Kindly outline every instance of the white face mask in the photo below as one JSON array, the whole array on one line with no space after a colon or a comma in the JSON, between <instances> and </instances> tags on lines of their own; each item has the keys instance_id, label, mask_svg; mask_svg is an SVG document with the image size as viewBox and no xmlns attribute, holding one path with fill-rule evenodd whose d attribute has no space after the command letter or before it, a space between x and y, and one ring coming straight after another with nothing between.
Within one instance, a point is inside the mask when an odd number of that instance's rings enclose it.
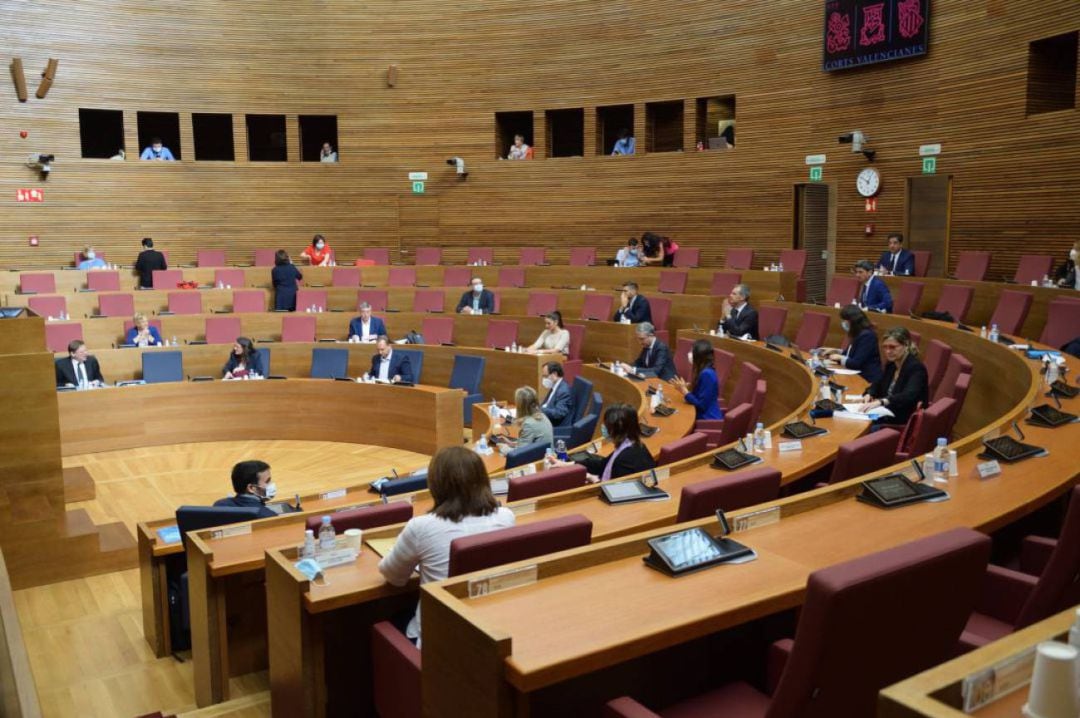
<instances>
[{"instance_id":1,"label":"white face mask","mask_svg":"<svg viewBox=\"0 0 1080 718\"><path fill-rule=\"evenodd\" d=\"M88 251L86 254L86 258L89 260L92 260L96 258L96 252L92 251Z\"/></svg>"},{"instance_id":2,"label":"white face mask","mask_svg":"<svg viewBox=\"0 0 1080 718\"><path fill-rule=\"evenodd\" d=\"M316 249L321 250L325 247L325 243L319 242L315 244L316 248Z\"/></svg>"},{"instance_id":3,"label":"white face mask","mask_svg":"<svg viewBox=\"0 0 1080 718\"><path fill-rule=\"evenodd\" d=\"M481 293L483 290L483 284L475 284L477 285L473 285L473 292L476 293Z\"/></svg>"},{"instance_id":4,"label":"white face mask","mask_svg":"<svg viewBox=\"0 0 1080 718\"><path fill-rule=\"evenodd\" d=\"M687 360L692 366L693 364L693 356L692 352L688 352L687 356Z\"/></svg>"},{"instance_id":5,"label":"white face mask","mask_svg":"<svg viewBox=\"0 0 1080 718\"><path fill-rule=\"evenodd\" d=\"M262 497L266 500L272 500L276 495L276 484L272 481L266 484L262 489Z\"/></svg>"},{"instance_id":6,"label":"white face mask","mask_svg":"<svg viewBox=\"0 0 1080 718\"><path fill-rule=\"evenodd\" d=\"M547 389L551 389L554 385L554 381L548 377L542 378L542 383L543 387Z\"/></svg>"},{"instance_id":7,"label":"white face mask","mask_svg":"<svg viewBox=\"0 0 1080 718\"><path fill-rule=\"evenodd\" d=\"M841 322L841 324L842 330L846 332L850 330L850 323L845 320Z\"/></svg>"}]
</instances>

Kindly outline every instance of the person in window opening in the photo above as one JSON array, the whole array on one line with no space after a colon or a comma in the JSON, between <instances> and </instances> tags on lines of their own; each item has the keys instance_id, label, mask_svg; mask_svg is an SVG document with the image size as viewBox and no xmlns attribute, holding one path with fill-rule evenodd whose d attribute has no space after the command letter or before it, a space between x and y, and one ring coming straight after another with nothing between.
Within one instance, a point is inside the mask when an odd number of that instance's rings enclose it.
<instances>
[{"instance_id":1,"label":"person in window opening","mask_svg":"<svg viewBox=\"0 0 1080 718\"><path fill-rule=\"evenodd\" d=\"M137 257L134 268L139 275L139 288L150 290L153 286L153 271L158 270L167 270L167 261L163 253L154 249L154 243L151 237L145 237L141 243L143 249Z\"/></svg>"},{"instance_id":2,"label":"person in window opening","mask_svg":"<svg viewBox=\"0 0 1080 718\"><path fill-rule=\"evenodd\" d=\"M514 141L507 158L511 160L525 160L530 158L528 154L530 147L524 142L524 136L520 134L516 134L514 137Z\"/></svg>"},{"instance_id":3,"label":"person in window opening","mask_svg":"<svg viewBox=\"0 0 1080 718\"><path fill-rule=\"evenodd\" d=\"M903 234L894 232L889 234L887 239L888 249L882 253L877 266L889 274L895 275L910 276L915 274L915 259L913 253L903 248Z\"/></svg>"},{"instance_id":4,"label":"person in window opening","mask_svg":"<svg viewBox=\"0 0 1080 718\"><path fill-rule=\"evenodd\" d=\"M279 515L265 504L275 498L277 490L272 478L271 467L266 463L259 460L241 461L233 466L231 477L234 495L214 502L213 506L233 508L259 508L257 518L269 518Z\"/></svg>"},{"instance_id":5,"label":"person in window opening","mask_svg":"<svg viewBox=\"0 0 1080 718\"><path fill-rule=\"evenodd\" d=\"M627 404L616 404L605 409L601 430L603 439L611 439L615 449L608 457L589 457L577 462L554 461L557 466L570 466L576 463L584 466L587 472L587 482L592 483L614 479L655 468L655 462L649 450L641 441L640 425L638 416L634 408Z\"/></svg>"},{"instance_id":6,"label":"person in window opening","mask_svg":"<svg viewBox=\"0 0 1080 718\"><path fill-rule=\"evenodd\" d=\"M568 354L569 350L570 335L563 323L562 316L559 311L554 311L544 316L545 328L535 342L526 349L527 353L541 354L548 353Z\"/></svg>"},{"instance_id":7,"label":"person in window opening","mask_svg":"<svg viewBox=\"0 0 1080 718\"><path fill-rule=\"evenodd\" d=\"M267 370L263 363L263 358L256 349L253 341L249 338L241 336L236 339L227 361L223 367L223 379L228 380L249 378L254 376L267 377Z\"/></svg>"},{"instance_id":8,"label":"person in window opening","mask_svg":"<svg viewBox=\"0 0 1080 718\"><path fill-rule=\"evenodd\" d=\"M272 283L275 291L275 311L295 311L298 282L304 278L301 273L292 263L286 250L280 249L275 254L275 265L271 272Z\"/></svg>"},{"instance_id":9,"label":"person in window opening","mask_svg":"<svg viewBox=\"0 0 1080 718\"><path fill-rule=\"evenodd\" d=\"M639 246L639 240L635 237L630 237L627 242L626 246L618 251L616 255L616 266L623 267L639 267L643 262L643 254Z\"/></svg>"},{"instance_id":10,"label":"person in window opening","mask_svg":"<svg viewBox=\"0 0 1080 718\"><path fill-rule=\"evenodd\" d=\"M118 148L117 153L110 157L110 160L118 160L122 161L126 159L126 154L124 148Z\"/></svg>"},{"instance_id":11,"label":"person in window opening","mask_svg":"<svg viewBox=\"0 0 1080 718\"><path fill-rule=\"evenodd\" d=\"M324 236L320 234L316 234L313 238L311 244L302 251L302 255L306 258L311 266L331 266L333 259L333 251L329 246Z\"/></svg>"},{"instance_id":12,"label":"person in window opening","mask_svg":"<svg viewBox=\"0 0 1080 718\"><path fill-rule=\"evenodd\" d=\"M929 399L928 376L926 367L919 359L917 349L908 330L903 327L894 327L886 331L881 345L886 363L882 376L868 387L857 411L866 412L882 406L889 409L896 418L886 418L888 424L905 424L919 403L926 405Z\"/></svg>"},{"instance_id":13,"label":"person in window opening","mask_svg":"<svg viewBox=\"0 0 1080 718\"><path fill-rule=\"evenodd\" d=\"M334 151L332 145L328 142L324 142L320 152L320 162L327 163L336 163L338 160L338 153Z\"/></svg>"},{"instance_id":14,"label":"person in window opening","mask_svg":"<svg viewBox=\"0 0 1080 718\"><path fill-rule=\"evenodd\" d=\"M105 382L97 359L88 353L88 348L82 340L74 340L68 344L68 356L55 360L55 368L56 386L61 387L68 387L89 388L95 386L102 386Z\"/></svg>"},{"instance_id":15,"label":"person in window opening","mask_svg":"<svg viewBox=\"0 0 1080 718\"><path fill-rule=\"evenodd\" d=\"M147 317L141 313L136 313L133 317L133 326L127 331L124 344L141 347L152 346L163 346L163 341L157 328L150 325Z\"/></svg>"},{"instance_id":16,"label":"person in window opening","mask_svg":"<svg viewBox=\"0 0 1080 718\"><path fill-rule=\"evenodd\" d=\"M694 406L696 420L722 420L724 416L718 402L719 394L719 385L714 366L714 358L715 354L713 346L708 340L698 339L694 343L687 359L692 366L690 383L681 377L675 376L669 381L683 396L685 402Z\"/></svg>"},{"instance_id":17,"label":"person in window opening","mask_svg":"<svg viewBox=\"0 0 1080 718\"><path fill-rule=\"evenodd\" d=\"M636 147L635 139L628 128L621 128L618 139L614 144L611 156L626 155L634 155Z\"/></svg>"},{"instance_id":18,"label":"person in window opening","mask_svg":"<svg viewBox=\"0 0 1080 718\"><path fill-rule=\"evenodd\" d=\"M882 374L882 368L877 335L868 317L858 306L850 304L840 310L841 327L848 337L848 346L844 349L825 349L824 354L827 359L835 362L846 368L858 371L865 380L871 383L878 381Z\"/></svg>"},{"instance_id":19,"label":"person in window opening","mask_svg":"<svg viewBox=\"0 0 1080 718\"><path fill-rule=\"evenodd\" d=\"M103 258L97 256L94 246L89 245L84 248L82 255L83 258L77 266L78 270L86 270L103 268L107 268L107 264Z\"/></svg>"},{"instance_id":20,"label":"person in window opening","mask_svg":"<svg viewBox=\"0 0 1080 718\"><path fill-rule=\"evenodd\" d=\"M492 314L495 310L495 300L494 295L491 291L484 288L483 281L481 277L472 277L471 282L471 289L464 293L458 303L455 312L466 314Z\"/></svg>"},{"instance_id":21,"label":"person in window opening","mask_svg":"<svg viewBox=\"0 0 1080 718\"><path fill-rule=\"evenodd\" d=\"M144 149L140 157L141 160L150 160L173 161L175 158L169 149L162 144L162 140L158 137L152 137L150 146Z\"/></svg>"},{"instance_id":22,"label":"person in window opening","mask_svg":"<svg viewBox=\"0 0 1080 718\"><path fill-rule=\"evenodd\" d=\"M730 124L720 133L720 137L726 142L728 148L733 148L735 145L735 136L734 123Z\"/></svg>"}]
</instances>

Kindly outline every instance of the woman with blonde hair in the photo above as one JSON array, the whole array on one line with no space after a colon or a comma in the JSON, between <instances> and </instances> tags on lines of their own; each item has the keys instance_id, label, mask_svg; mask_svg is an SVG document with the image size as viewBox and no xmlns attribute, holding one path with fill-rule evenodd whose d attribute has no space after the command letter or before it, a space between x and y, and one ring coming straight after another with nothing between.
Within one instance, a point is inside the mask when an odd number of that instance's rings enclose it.
<instances>
[{"instance_id":1,"label":"woman with blonde hair","mask_svg":"<svg viewBox=\"0 0 1080 718\"><path fill-rule=\"evenodd\" d=\"M141 313L136 313L133 317L133 325L126 333L124 344L141 347L152 346L160 346L164 343L157 328L150 325L149 321L145 315Z\"/></svg>"},{"instance_id":2,"label":"woman with blonde hair","mask_svg":"<svg viewBox=\"0 0 1080 718\"><path fill-rule=\"evenodd\" d=\"M925 406L929 400L928 374L925 366L918 356L919 352L913 341L909 331L903 327L892 327L884 333L881 346L886 362L882 376L868 387L859 411L863 413L879 407L888 408L896 417L888 419L888 423L904 424L920 403Z\"/></svg>"},{"instance_id":3,"label":"woman with blonde hair","mask_svg":"<svg viewBox=\"0 0 1080 718\"><path fill-rule=\"evenodd\" d=\"M499 442L511 447L522 446L542 441L550 445L554 444L553 426L550 420L542 411L536 391L529 386L521 386L515 392L514 399L516 411L516 417L513 424L520 428L517 440L507 438L504 427L498 424L493 426L491 432L494 437L499 437Z\"/></svg>"}]
</instances>

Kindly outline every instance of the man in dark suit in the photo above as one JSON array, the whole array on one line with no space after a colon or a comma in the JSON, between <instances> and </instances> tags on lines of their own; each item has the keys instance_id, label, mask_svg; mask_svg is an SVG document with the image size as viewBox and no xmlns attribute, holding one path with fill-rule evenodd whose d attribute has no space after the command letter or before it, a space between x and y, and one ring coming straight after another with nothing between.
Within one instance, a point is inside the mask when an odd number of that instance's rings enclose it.
<instances>
[{"instance_id":1,"label":"man in dark suit","mask_svg":"<svg viewBox=\"0 0 1080 718\"><path fill-rule=\"evenodd\" d=\"M857 296L858 303L867 310L888 313L892 311L893 302L888 288L884 281L874 275L874 266L869 260L859 260L854 267L854 273L860 284Z\"/></svg>"},{"instance_id":2,"label":"man in dark suit","mask_svg":"<svg viewBox=\"0 0 1080 718\"><path fill-rule=\"evenodd\" d=\"M269 518L279 515L265 504L276 496L276 487L273 481L269 464L258 460L250 460L237 463L233 468L231 478L235 496L220 499L214 502L214 507L259 508L258 518Z\"/></svg>"},{"instance_id":3,"label":"man in dark suit","mask_svg":"<svg viewBox=\"0 0 1080 718\"><path fill-rule=\"evenodd\" d=\"M670 348L655 336L655 327L649 322L642 322L636 326L636 336L643 349L634 363L635 369L647 375L654 375L662 380L666 381L675 376L676 370Z\"/></svg>"},{"instance_id":4,"label":"man in dark suit","mask_svg":"<svg viewBox=\"0 0 1080 718\"><path fill-rule=\"evenodd\" d=\"M138 256L134 266L139 275L139 288L148 289L153 287L153 270L167 270L167 262L163 253L153 249L153 240L149 236L142 240L143 249Z\"/></svg>"},{"instance_id":5,"label":"man in dark suit","mask_svg":"<svg viewBox=\"0 0 1080 718\"><path fill-rule=\"evenodd\" d=\"M651 310L648 300L638 293L638 285L634 282L625 282L620 300L620 308L614 313L613 321L634 324L652 321Z\"/></svg>"},{"instance_id":6,"label":"man in dark suit","mask_svg":"<svg viewBox=\"0 0 1080 718\"><path fill-rule=\"evenodd\" d=\"M483 288L483 280L479 277L472 277L471 282L471 289L465 292L460 299L455 311L459 313L472 314L490 314L495 312L495 298L493 293Z\"/></svg>"},{"instance_id":7,"label":"man in dark suit","mask_svg":"<svg viewBox=\"0 0 1080 718\"><path fill-rule=\"evenodd\" d=\"M383 319L372 316L372 309L369 303L362 302L359 307L360 315L350 320L348 335L350 341L372 342L378 337L388 334Z\"/></svg>"},{"instance_id":8,"label":"man in dark suit","mask_svg":"<svg viewBox=\"0 0 1080 718\"><path fill-rule=\"evenodd\" d=\"M394 352L392 344L387 336L383 335L378 337L376 344L377 354L373 356L370 377L387 381L412 383L414 380L408 356L400 352Z\"/></svg>"},{"instance_id":9,"label":"man in dark suit","mask_svg":"<svg viewBox=\"0 0 1080 718\"><path fill-rule=\"evenodd\" d=\"M57 359L55 363L56 386L61 387L68 387L89 388L95 386L100 386L105 384L97 359L89 354L85 343L81 340L73 340L68 347L68 357Z\"/></svg>"},{"instance_id":10,"label":"man in dark suit","mask_svg":"<svg viewBox=\"0 0 1080 718\"><path fill-rule=\"evenodd\" d=\"M727 334L738 337L748 335L753 339L758 339L758 315L755 309L749 304L750 290L746 284L736 284L722 304L723 319L719 322L719 326Z\"/></svg>"},{"instance_id":11,"label":"man in dark suit","mask_svg":"<svg viewBox=\"0 0 1080 718\"><path fill-rule=\"evenodd\" d=\"M878 266L890 274L910 276L915 274L915 261L913 253L902 248L903 235L899 233L891 233L888 237L888 250L882 253L879 259Z\"/></svg>"},{"instance_id":12,"label":"man in dark suit","mask_svg":"<svg viewBox=\"0 0 1080 718\"><path fill-rule=\"evenodd\" d=\"M541 404L541 409L551 422L554 427L565 427L572 425L573 411L573 402L570 390L564 379L564 371L562 365L558 362L547 362L542 367L542 381L544 388L548 390Z\"/></svg>"}]
</instances>

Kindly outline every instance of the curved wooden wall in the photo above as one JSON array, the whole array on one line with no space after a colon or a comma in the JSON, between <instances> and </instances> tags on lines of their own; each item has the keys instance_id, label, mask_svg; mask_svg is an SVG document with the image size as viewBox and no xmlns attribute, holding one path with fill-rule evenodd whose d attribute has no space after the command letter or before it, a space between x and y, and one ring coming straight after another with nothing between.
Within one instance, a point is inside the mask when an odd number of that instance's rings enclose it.
<instances>
[{"instance_id":1,"label":"curved wooden wall","mask_svg":"<svg viewBox=\"0 0 1080 718\"><path fill-rule=\"evenodd\" d=\"M752 245L766 262L791 241L792 185L806 180L805 154L828 152L825 180L836 187L837 267L881 249L886 231L904 225L905 177L919 174L918 145L942 142L937 172L954 176L951 249L992 249L991 277L1010 272L1021 251L1062 252L1075 237L1076 198L1080 191L1080 126L1075 109L1024 117L1028 42L1078 29L1080 6L1073 0L982 0L934 3L928 57L838 73L821 72L822 3L684 3L674 14L669 3L647 0L612 3L563 0L470 3L333 0L315 5L223 3L201 0L180 4L95 0L73 2L6 3L0 37L9 59L21 56L32 86L50 56L61 62L48 98L18 104L10 84L0 105L0 263L45 266L68 262L73 247L92 240L115 260L130 261L143 235L152 235L181 262L192 259L195 247L226 245L246 257L257 246L285 246L297 253L315 231L326 233L345 258L366 244L410 248L438 241L452 249L447 260L461 260L467 245L551 245L557 261L568 244L612 246L647 228L669 233L685 244L703 246L707 266L721 262L725 247ZM738 102L736 151L667 153L615 159L593 156L594 107L633 103L639 147L643 145L646 101L686 100L685 145L692 147L696 97L734 94ZM184 161L172 164L79 160L78 108L123 109L129 157L137 156L135 111L179 111ZM533 110L537 138L543 138L544 109L585 107L586 156L515 163L494 160L494 112ZM874 238L862 234L867 215L853 182L864 161L835 139L856 128L869 135L884 179ZM191 136L191 112L233 113L237 163L195 163ZM288 163L247 163L244 113L287 114ZM337 114L341 164L299 163L298 114ZM42 185L23 163L31 151L57 155L51 179ZM15 188L41 186L47 191L44 204L14 205ZM405 176L410 169L430 172L427 195L413 196ZM444 161L455 154L465 158L471 174L461 182ZM400 68L396 87L388 88L384 77L391 62ZM42 247L27 249L27 235L40 235Z\"/></svg>"}]
</instances>

